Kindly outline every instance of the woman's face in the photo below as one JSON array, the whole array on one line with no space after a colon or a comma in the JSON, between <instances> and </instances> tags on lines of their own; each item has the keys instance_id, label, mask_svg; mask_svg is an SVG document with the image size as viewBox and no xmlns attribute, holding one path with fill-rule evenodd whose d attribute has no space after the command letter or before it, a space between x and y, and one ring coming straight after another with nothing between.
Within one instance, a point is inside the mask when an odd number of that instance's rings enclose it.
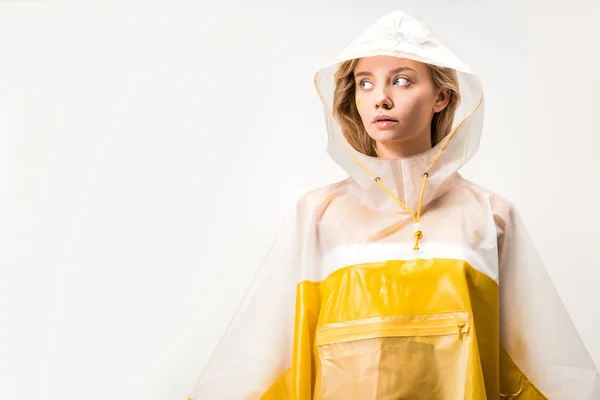
<instances>
[{"instance_id":1,"label":"woman's face","mask_svg":"<svg viewBox=\"0 0 600 400\"><path fill-rule=\"evenodd\" d=\"M393 142L403 142L409 140L427 140L430 146L431 121L434 113L442 110L448 104L448 96L435 87L431 75L428 65L408 59L389 56L373 56L359 59L354 69L357 108L367 133L380 145L393 146ZM382 114L389 116L393 121L376 123L373 119Z\"/></svg>"}]
</instances>

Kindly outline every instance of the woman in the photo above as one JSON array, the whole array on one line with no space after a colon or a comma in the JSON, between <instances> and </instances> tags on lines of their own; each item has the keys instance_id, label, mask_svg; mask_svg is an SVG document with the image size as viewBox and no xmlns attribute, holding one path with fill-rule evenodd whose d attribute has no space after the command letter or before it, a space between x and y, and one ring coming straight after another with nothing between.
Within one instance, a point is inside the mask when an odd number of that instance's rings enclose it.
<instances>
[{"instance_id":1,"label":"woman","mask_svg":"<svg viewBox=\"0 0 600 400\"><path fill-rule=\"evenodd\" d=\"M600 378L513 205L504 198L462 178L458 171L477 151L483 123L483 92L479 78L419 22L397 10L381 18L315 74L315 85L325 109L329 154L350 176L346 179L302 195L283 227L244 300L192 392L189 399L552 399L600 399Z\"/></svg>"}]
</instances>

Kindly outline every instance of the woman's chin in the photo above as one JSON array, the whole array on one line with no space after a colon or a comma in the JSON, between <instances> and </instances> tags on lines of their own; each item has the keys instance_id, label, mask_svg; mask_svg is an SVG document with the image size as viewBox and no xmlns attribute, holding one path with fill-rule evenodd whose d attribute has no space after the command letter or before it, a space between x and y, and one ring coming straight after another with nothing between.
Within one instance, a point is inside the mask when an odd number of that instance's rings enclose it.
<instances>
[{"instance_id":1,"label":"woman's chin","mask_svg":"<svg viewBox=\"0 0 600 400\"><path fill-rule=\"evenodd\" d=\"M383 144L386 142L399 142L404 141L410 139L410 136L405 133L401 131L395 130L377 130L368 134L374 139L374 140Z\"/></svg>"}]
</instances>

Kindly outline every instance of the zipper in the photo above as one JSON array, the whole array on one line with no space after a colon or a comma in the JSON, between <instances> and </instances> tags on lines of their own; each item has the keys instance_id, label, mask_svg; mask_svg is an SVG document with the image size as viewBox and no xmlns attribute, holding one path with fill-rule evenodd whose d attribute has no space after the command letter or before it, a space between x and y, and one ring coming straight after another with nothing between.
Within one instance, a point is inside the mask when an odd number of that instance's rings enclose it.
<instances>
[{"instance_id":1,"label":"zipper","mask_svg":"<svg viewBox=\"0 0 600 400\"><path fill-rule=\"evenodd\" d=\"M435 320L399 320L377 321L373 322L372 319L358 322L351 325L344 324L344 325L337 324L326 325L317 329L316 342L317 346L325 345L335 343L344 342L382 337L428 336L432 336L456 334L458 335L459 340L463 340L466 333L468 333L470 326L468 319L463 317L454 317Z\"/></svg>"},{"instance_id":2,"label":"zipper","mask_svg":"<svg viewBox=\"0 0 600 400\"><path fill-rule=\"evenodd\" d=\"M459 339L461 340L463 339L463 335L467 332L463 330L466 328L466 323L459 323L458 325L458 329Z\"/></svg>"}]
</instances>

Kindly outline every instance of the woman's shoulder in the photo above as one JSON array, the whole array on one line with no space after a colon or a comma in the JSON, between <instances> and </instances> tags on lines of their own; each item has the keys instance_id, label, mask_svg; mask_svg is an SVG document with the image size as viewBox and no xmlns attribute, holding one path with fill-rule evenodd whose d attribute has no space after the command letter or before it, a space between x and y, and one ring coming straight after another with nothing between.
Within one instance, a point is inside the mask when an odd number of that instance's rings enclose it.
<instances>
[{"instance_id":1,"label":"woman's shoulder","mask_svg":"<svg viewBox=\"0 0 600 400\"><path fill-rule=\"evenodd\" d=\"M503 195L494 190L473 181L466 179L459 175L459 182L458 186L465 190L471 191L471 192L476 194L480 197L486 199L494 215L501 217L505 220L509 218L516 208L513 202Z\"/></svg>"},{"instance_id":2,"label":"woman's shoulder","mask_svg":"<svg viewBox=\"0 0 600 400\"><path fill-rule=\"evenodd\" d=\"M322 186L314 188L304 193L298 200L299 206L303 208L316 209L323 207L324 204L328 204L335 198L346 192L350 186L352 179L350 177Z\"/></svg>"}]
</instances>

